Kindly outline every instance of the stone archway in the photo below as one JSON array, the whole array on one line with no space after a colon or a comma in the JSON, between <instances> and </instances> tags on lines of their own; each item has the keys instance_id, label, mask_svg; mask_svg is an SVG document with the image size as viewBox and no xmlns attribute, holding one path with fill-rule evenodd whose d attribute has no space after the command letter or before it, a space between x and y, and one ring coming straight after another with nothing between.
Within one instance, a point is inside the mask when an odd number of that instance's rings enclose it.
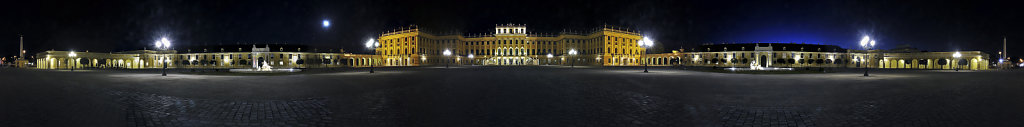
<instances>
[{"instance_id":1,"label":"stone archway","mask_svg":"<svg viewBox=\"0 0 1024 127\"><path fill-rule=\"evenodd\" d=\"M265 62L264 58L262 57L258 57L256 63L254 64L258 67L262 67L264 62Z\"/></svg>"},{"instance_id":2,"label":"stone archway","mask_svg":"<svg viewBox=\"0 0 1024 127\"><path fill-rule=\"evenodd\" d=\"M761 67L767 67L768 59L766 55L761 55L758 61L758 65L759 63Z\"/></svg>"}]
</instances>

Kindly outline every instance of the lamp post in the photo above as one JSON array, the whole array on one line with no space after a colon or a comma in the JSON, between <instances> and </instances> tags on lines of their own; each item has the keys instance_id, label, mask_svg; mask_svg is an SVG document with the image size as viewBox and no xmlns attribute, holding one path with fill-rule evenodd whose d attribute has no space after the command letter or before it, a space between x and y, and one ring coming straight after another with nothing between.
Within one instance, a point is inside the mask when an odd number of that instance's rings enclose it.
<instances>
[{"instance_id":1,"label":"lamp post","mask_svg":"<svg viewBox=\"0 0 1024 127\"><path fill-rule=\"evenodd\" d=\"M165 37L155 42L155 44L156 48L162 51L166 51L170 46L171 45L169 40ZM167 58L166 53L163 53L162 57L160 60L163 65L162 72L162 76L166 76L167 75L166 71L167 67Z\"/></svg>"},{"instance_id":2,"label":"lamp post","mask_svg":"<svg viewBox=\"0 0 1024 127\"><path fill-rule=\"evenodd\" d=\"M864 49L865 49L865 54L869 54L867 55L870 56L869 50L871 50L875 45L875 41L873 40L868 36L864 36L860 42L860 46ZM865 59L867 58L866 56L863 62L865 66L864 65L865 72L863 76L869 76L868 71L869 68L868 65L869 60Z\"/></svg>"},{"instance_id":3,"label":"lamp post","mask_svg":"<svg viewBox=\"0 0 1024 127\"><path fill-rule=\"evenodd\" d=\"M646 57L645 59L646 53L647 55L646 51L648 51L649 47L653 46L653 41L652 41L647 37L643 37L643 39L638 41L638 44L639 46L644 48L645 49L645 53L641 53L641 59L643 63L644 61L644 73L648 73L648 66L649 62Z\"/></svg>"},{"instance_id":4,"label":"lamp post","mask_svg":"<svg viewBox=\"0 0 1024 127\"><path fill-rule=\"evenodd\" d=\"M77 54L73 51L72 50L69 54L70 58L71 56L71 61L75 61L75 59L77 56ZM77 66L75 62L68 62L74 66L71 67L71 71L74 71L75 67Z\"/></svg>"},{"instance_id":5,"label":"lamp post","mask_svg":"<svg viewBox=\"0 0 1024 127\"><path fill-rule=\"evenodd\" d=\"M470 65L473 65L474 63L473 64L474 60L473 62L474 58L474 54L470 54L467 56L470 60Z\"/></svg>"},{"instance_id":6,"label":"lamp post","mask_svg":"<svg viewBox=\"0 0 1024 127\"><path fill-rule=\"evenodd\" d=\"M372 55L376 55L376 51L372 50L374 49L380 45L378 42L374 41L374 39L369 39L365 44L364 43L365 47L369 49L373 52ZM371 56L370 61L370 69L369 73L374 73L374 62Z\"/></svg>"},{"instance_id":7,"label":"lamp post","mask_svg":"<svg viewBox=\"0 0 1024 127\"><path fill-rule=\"evenodd\" d=\"M577 51L574 49L570 49L568 53L569 53L570 57L571 64L571 68L574 68L575 58L576 53L577 55Z\"/></svg>"},{"instance_id":8,"label":"lamp post","mask_svg":"<svg viewBox=\"0 0 1024 127\"><path fill-rule=\"evenodd\" d=\"M553 58L553 54L550 53L545 56L548 58L546 62L546 64L550 64L551 62L551 58Z\"/></svg>"},{"instance_id":9,"label":"lamp post","mask_svg":"<svg viewBox=\"0 0 1024 127\"><path fill-rule=\"evenodd\" d=\"M960 67L959 62L961 60L959 60L962 55L960 52L955 52L955 53L951 55L955 58L954 61L957 61L953 64L957 66L955 66L955 71L958 71Z\"/></svg>"},{"instance_id":10,"label":"lamp post","mask_svg":"<svg viewBox=\"0 0 1024 127\"><path fill-rule=\"evenodd\" d=\"M449 63L451 62L450 59L451 51L449 49L445 49L443 52L443 55L446 57L445 62L446 60L445 64L446 66L444 67L449 68Z\"/></svg>"}]
</instances>

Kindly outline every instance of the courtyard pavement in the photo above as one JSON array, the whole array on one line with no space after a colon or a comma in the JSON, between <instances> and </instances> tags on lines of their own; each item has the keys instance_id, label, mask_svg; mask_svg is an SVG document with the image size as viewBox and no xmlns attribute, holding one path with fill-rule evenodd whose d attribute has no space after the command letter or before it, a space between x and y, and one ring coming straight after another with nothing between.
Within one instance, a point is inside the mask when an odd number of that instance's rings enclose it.
<instances>
[{"instance_id":1,"label":"courtyard pavement","mask_svg":"<svg viewBox=\"0 0 1024 127\"><path fill-rule=\"evenodd\" d=\"M377 73L367 73L366 69L340 69L314 73L268 76L203 75L174 72L165 77L159 76L159 70L62 70L0 69L0 126L561 126L887 126L1024 126L1024 72L978 71L891 70L872 70L872 77L862 77L863 72L858 70L834 73L802 74L742 74L702 72L663 67L652 67L649 74L636 67L580 67L572 69L561 66L503 67L460 66L446 69L442 67L375 68Z\"/></svg>"}]
</instances>

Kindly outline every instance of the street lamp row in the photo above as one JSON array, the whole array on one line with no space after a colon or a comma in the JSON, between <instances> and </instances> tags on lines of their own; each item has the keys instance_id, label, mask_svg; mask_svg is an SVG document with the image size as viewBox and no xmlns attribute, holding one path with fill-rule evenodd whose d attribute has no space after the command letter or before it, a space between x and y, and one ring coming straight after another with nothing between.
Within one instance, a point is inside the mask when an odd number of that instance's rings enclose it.
<instances>
[{"instance_id":1,"label":"street lamp row","mask_svg":"<svg viewBox=\"0 0 1024 127\"><path fill-rule=\"evenodd\" d=\"M164 37L159 40L155 42L155 44L156 48L162 51L166 51L166 50L170 48L171 44L169 40L165 37ZM167 75L166 71L167 67L167 56L166 52L160 54L162 54L162 59L161 57L160 61L163 65L162 72L162 76L166 76Z\"/></svg>"},{"instance_id":2,"label":"street lamp row","mask_svg":"<svg viewBox=\"0 0 1024 127\"><path fill-rule=\"evenodd\" d=\"M445 68L449 68L449 63L451 62L450 59L451 59L450 56L452 54L450 50L448 49L446 49L441 53L446 57L445 62L445 66L446 64Z\"/></svg>"},{"instance_id":3,"label":"street lamp row","mask_svg":"<svg viewBox=\"0 0 1024 127\"><path fill-rule=\"evenodd\" d=\"M649 61L645 58L644 57L646 56L648 49L654 45L653 41L652 41L647 37L643 37L643 39L638 41L637 44L645 49L645 52L641 53L641 62L645 63L644 64L644 73L647 73L648 71L648 65Z\"/></svg>"},{"instance_id":4,"label":"street lamp row","mask_svg":"<svg viewBox=\"0 0 1024 127\"><path fill-rule=\"evenodd\" d=\"M864 36L860 42L860 46L864 49L865 49L865 54L869 55L867 56L865 56L864 61L861 62L863 62L865 66L864 65L865 72L863 76L869 76L868 71L869 67L869 60L865 59L869 56L870 56L870 50L874 47L876 43L875 40L870 40L872 39L868 36Z\"/></svg>"},{"instance_id":5,"label":"street lamp row","mask_svg":"<svg viewBox=\"0 0 1024 127\"><path fill-rule=\"evenodd\" d=\"M71 71L75 71L74 70L77 66L77 60L75 59L77 56L77 54L73 51L72 50L69 54L70 58L71 56L71 61L75 61L74 62L70 64L74 66L71 67Z\"/></svg>"},{"instance_id":6,"label":"street lamp row","mask_svg":"<svg viewBox=\"0 0 1024 127\"><path fill-rule=\"evenodd\" d=\"M376 55L376 51L374 51L374 48L376 48L380 46L380 44L373 39L369 39L364 45L373 52L370 60L370 69L369 73L374 73L374 59L373 61L372 56L374 56Z\"/></svg>"}]
</instances>

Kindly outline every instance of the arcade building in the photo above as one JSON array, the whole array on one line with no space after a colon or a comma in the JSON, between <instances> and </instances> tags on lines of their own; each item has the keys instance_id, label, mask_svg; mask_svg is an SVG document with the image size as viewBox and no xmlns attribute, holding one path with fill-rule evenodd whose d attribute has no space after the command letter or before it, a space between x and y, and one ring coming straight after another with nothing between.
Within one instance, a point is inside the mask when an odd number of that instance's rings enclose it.
<instances>
[{"instance_id":1,"label":"arcade building","mask_svg":"<svg viewBox=\"0 0 1024 127\"><path fill-rule=\"evenodd\" d=\"M316 68L390 66L433 66L456 65L493 66L574 65L599 66L683 66L721 67L842 68L946 69L988 70L988 54L978 51L929 52L906 48L887 50L851 50L832 45L773 43L715 44L676 50L669 53L654 53L648 54L640 41L645 37L637 32L610 26L603 26L582 32L532 33L525 25L513 24L497 24L491 33L468 34L456 33L447 34L426 32L415 26L385 32L373 40L373 54L359 54L347 53L340 50L320 50L298 45L263 44L249 45L229 45L177 48L170 50L141 50L103 53L95 52L47 51L35 54L35 68L43 69L98 68L116 68L133 69L162 68L165 63L168 68L194 68L217 69L250 68L266 64L275 68Z\"/></svg>"},{"instance_id":2,"label":"arcade building","mask_svg":"<svg viewBox=\"0 0 1024 127\"><path fill-rule=\"evenodd\" d=\"M754 67L799 68L875 68L898 69L938 69L989 70L989 54L977 51L928 52L910 48L902 48L886 50L860 50L844 49L838 46L830 45L783 43L745 43L743 44L719 44L703 45L696 48L692 48L687 52L674 51L671 53L649 54L641 61L648 61L653 65L677 65L711 67Z\"/></svg>"}]
</instances>

